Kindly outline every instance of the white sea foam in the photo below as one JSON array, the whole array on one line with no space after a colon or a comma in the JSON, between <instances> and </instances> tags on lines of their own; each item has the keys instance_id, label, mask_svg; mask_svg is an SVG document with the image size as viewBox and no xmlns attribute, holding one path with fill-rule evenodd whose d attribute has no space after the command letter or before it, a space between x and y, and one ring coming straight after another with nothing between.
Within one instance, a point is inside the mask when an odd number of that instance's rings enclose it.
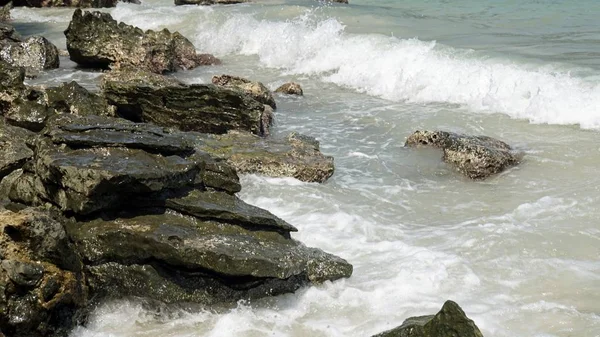
<instances>
[{"instance_id":1,"label":"white sea foam","mask_svg":"<svg viewBox=\"0 0 600 337\"><path fill-rule=\"evenodd\" d=\"M561 72L548 65L543 66L520 64L506 60L487 59L468 51L441 46L432 41L421 41L417 39L404 39L373 34L349 34L344 31L344 25L334 18L316 19L309 13L286 22L278 21L258 20L249 14L236 14L217 24L213 22L199 22L194 41L205 49L221 55L235 53L247 55L257 55L264 66L280 68L286 73L315 75L325 81L372 95L395 101L405 101L422 103L437 102L460 104L478 112L495 113L504 113L514 118L526 119L533 123L568 124L580 124L582 128L600 128L600 85L598 81L572 77L568 72Z\"/></svg>"}]
</instances>

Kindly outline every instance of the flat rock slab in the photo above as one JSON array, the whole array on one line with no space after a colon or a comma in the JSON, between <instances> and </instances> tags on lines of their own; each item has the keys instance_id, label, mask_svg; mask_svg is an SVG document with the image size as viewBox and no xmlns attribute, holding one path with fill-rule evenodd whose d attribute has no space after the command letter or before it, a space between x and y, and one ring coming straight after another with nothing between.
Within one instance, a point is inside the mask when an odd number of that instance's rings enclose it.
<instances>
[{"instance_id":1,"label":"flat rock slab","mask_svg":"<svg viewBox=\"0 0 600 337\"><path fill-rule=\"evenodd\" d=\"M469 319L459 305L452 301L446 301L440 311L436 315L413 317L409 318L400 326L391 330L378 334L372 337L444 337L448 336L473 337L483 337L482 333L471 319Z\"/></svg>"},{"instance_id":2,"label":"flat rock slab","mask_svg":"<svg viewBox=\"0 0 600 337\"><path fill-rule=\"evenodd\" d=\"M493 138L485 136L472 136L443 131L417 131L406 139L405 147L418 147L425 146L439 148L443 150L443 160L453 166L460 172L472 179L484 179L500 172L519 163L522 158L522 154L511 148L508 144Z\"/></svg>"},{"instance_id":3,"label":"flat rock slab","mask_svg":"<svg viewBox=\"0 0 600 337\"><path fill-rule=\"evenodd\" d=\"M293 177L302 181L311 182L324 182L334 174L334 157L323 155L319 149L319 142L314 138L293 132L284 138L263 138L244 132L231 132L223 135L196 135L195 140L199 149L218 157L226 159L229 164L236 168L238 173L255 173L273 177Z\"/></svg>"},{"instance_id":4,"label":"flat rock slab","mask_svg":"<svg viewBox=\"0 0 600 337\"><path fill-rule=\"evenodd\" d=\"M175 127L183 131L195 131L209 133L222 134L235 129L245 130L258 135L263 135L270 125L263 125L264 105L242 92L213 85L196 84L192 85L185 85L166 77L148 76L141 72L129 73L121 72L115 75L105 77L102 83L102 90L109 103L117 107L117 113L122 117L137 122L147 122L162 126ZM120 74L126 74L121 79ZM145 78L150 81L144 83Z\"/></svg>"},{"instance_id":5,"label":"flat rock slab","mask_svg":"<svg viewBox=\"0 0 600 337\"><path fill-rule=\"evenodd\" d=\"M166 155L179 155L186 156L195 151L190 142L184 140L179 132L165 128L143 123L135 123L119 118L109 118L97 116L80 117L71 115L61 115L54 119L44 133L56 144L65 144L72 148L82 148L87 147L91 148L106 147L124 147L134 149L141 149L151 153L156 153Z\"/></svg>"},{"instance_id":6,"label":"flat rock slab","mask_svg":"<svg viewBox=\"0 0 600 337\"><path fill-rule=\"evenodd\" d=\"M248 291L255 290L258 297L273 295L273 289L279 289L283 292L293 291L303 284L331 280L350 276L353 267L342 259L313 248L308 248L296 241L285 237L275 231L252 231L235 225L213 221L204 221L172 211L160 211L153 214L138 215L125 213L113 220L97 220L69 225L68 233L92 272L92 283L98 286L118 283L128 295L145 296L170 302L175 298L195 302L206 302L207 292L216 297L220 293L234 298L220 298L219 301L234 300L248 296ZM149 278L142 284L127 284L123 278L133 278L132 274L142 273ZM273 284L274 280L278 287L265 288L263 284ZM232 295L230 289L245 290ZM214 289L205 287L210 283ZM171 289L163 293L160 289ZM151 293L139 293L147 290Z\"/></svg>"}]
</instances>

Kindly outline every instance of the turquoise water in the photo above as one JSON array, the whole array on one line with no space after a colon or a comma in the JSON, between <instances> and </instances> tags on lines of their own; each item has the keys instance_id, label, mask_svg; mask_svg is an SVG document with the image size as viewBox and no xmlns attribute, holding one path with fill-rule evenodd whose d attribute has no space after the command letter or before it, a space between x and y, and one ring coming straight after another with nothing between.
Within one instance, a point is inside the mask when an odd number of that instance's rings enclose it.
<instances>
[{"instance_id":1,"label":"turquoise water","mask_svg":"<svg viewBox=\"0 0 600 337\"><path fill-rule=\"evenodd\" d=\"M134 300L105 303L94 312L88 325L73 332L73 337L118 336L368 336L400 324L407 317L436 312L446 299L455 299L487 336L600 337L600 175L600 20L600 1L354 1L349 5L329 5L315 1L258 1L245 5L206 7L174 7L171 2L152 0L139 6L124 4L108 10L116 19L148 29L168 27L189 37L200 51L214 53L225 63L174 75L189 83L209 82L213 74L231 73L259 80L272 89L289 79L303 84L304 98L277 97L275 133L299 131L319 138L322 151L335 157L336 173L325 185L250 175L243 177L242 199L267 209L298 227L297 239L346 258L355 266L354 277L263 301L242 304L229 312L180 312L168 314L149 311ZM484 182L471 182L444 165L436 151L412 151L403 147L404 139L416 129L438 129L497 137L526 152L523 164ZM64 49L63 33L73 12L67 9L15 9L16 27L28 33L42 33ZM63 58L63 67L30 81L35 84L54 84L74 78L93 90L100 74L85 72Z\"/></svg>"}]
</instances>

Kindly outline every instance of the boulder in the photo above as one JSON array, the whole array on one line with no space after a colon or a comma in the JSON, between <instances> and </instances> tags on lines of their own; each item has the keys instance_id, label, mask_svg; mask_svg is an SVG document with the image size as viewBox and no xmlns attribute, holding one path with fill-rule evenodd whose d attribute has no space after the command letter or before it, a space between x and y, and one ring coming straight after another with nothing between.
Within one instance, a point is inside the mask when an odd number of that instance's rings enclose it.
<instances>
[{"instance_id":1,"label":"boulder","mask_svg":"<svg viewBox=\"0 0 600 337\"><path fill-rule=\"evenodd\" d=\"M22 7L67 7L90 8L100 8L115 7L119 0L12 0L15 7Z\"/></svg>"},{"instance_id":2,"label":"boulder","mask_svg":"<svg viewBox=\"0 0 600 337\"><path fill-rule=\"evenodd\" d=\"M25 68L27 76L36 76L41 70L54 69L59 67L58 48L45 38L40 36L32 36L20 42L7 41L7 40L0 41L0 58L5 61L13 65Z\"/></svg>"},{"instance_id":3,"label":"boulder","mask_svg":"<svg viewBox=\"0 0 600 337\"><path fill-rule=\"evenodd\" d=\"M303 96L303 91L300 85L294 82L289 82L282 85L275 90L276 93L281 93L290 95L294 95Z\"/></svg>"},{"instance_id":4,"label":"boulder","mask_svg":"<svg viewBox=\"0 0 600 337\"><path fill-rule=\"evenodd\" d=\"M268 105L274 109L276 109L276 103L269 89L260 82L253 81L240 77L228 75L222 75L220 76L213 76L212 83L219 86L241 90L251 96L258 101L264 104Z\"/></svg>"},{"instance_id":5,"label":"boulder","mask_svg":"<svg viewBox=\"0 0 600 337\"><path fill-rule=\"evenodd\" d=\"M97 219L72 225L68 230L71 238L86 262L91 290L108 297L142 296L168 303L191 302L209 305L214 304L234 303L239 300L271 296L294 291L301 286L350 276L353 268L346 261L316 249L308 248L273 229L268 228L259 223L253 229L250 222L242 226L228 220L203 220L170 210L156 209L153 213L146 210L144 214L123 213L107 220Z\"/></svg>"},{"instance_id":6,"label":"boulder","mask_svg":"<svg viewBox=\"0 0 600 337\"><path fill-rule=\"evenodd\" d=\"M413 317L409 318L400 326L391 330L378 334L372 337L467 337L483 337L482 333L471 319L469 319L459 305L452 301L446 301L441 309L436 315Z\"/></svg>"},{"instance_id":7,"label":"boulder","mask_svg":"<svg viewBox=\"0 0 600 337\"><path fill-rule=\"evenodd\" d=\"M175 127L183 131L195 131L220 134L236 129L245 130L260 135L266 134L270 125L265 125L265 113L264 105L242 92L209 84L201 84L185 85L169 77L152 76L138 70L137 72L119 72L105 76L101 85L103 93L109 104L116 106L117 115L136 122L147 122L162 126Z\"/></svg>"},{"instance_id":8,"label":"boulder","mask_svg":"<svg viewBox=\"0 0 600 337\"><path fill-rule=\"evenodd\" d=\"M443 131L416 131L406 139L405 147L420 147L425 146L439 148L443 150L443 160L471 179L484 179L500 172L519 163L522 158L522 154L512 149L508 144L493 138L485 136L472 136Z\"/></svg>"},{"instance_id":9,"label":"boulder","mask_svg":"<svg viewBox=\"0 0 600 337\"><path fill-rule=\"evenodd\" d=\"M255 173L275 177L292 177L307 182L324 182L334 174L334 157L323 155L319 149L319 143L316 139L293 132L284 138L261 138L246 132L231 132L223 135L196 135L195 139L198 149L224 159L240 173Z\"/></svg>"},{"instance_id":10,"label":"boulder","mask_svg":"<svg viewBox=\"0 0 600 337\"><path fill-rule=\"evenodd\" d=\"M128 67L141 68L156 73L172 72L181 69L192 69L199 65L206 64L210 57L197 54L194 46L190 41L177 32L173 34L166 29L157 32L150 30L145 32L136 27L117 22L108 13L96 12L83 12L79 9L74 12L72 20L65 32L70 59L83 67L102 68L110 68ZM219 60L213 58L214 63Z\"/></svg>"},{"instance_id":11,"label":"boulder","mask_svg":"<svg viewBox=\"0 0 600 337\"><path fill-rule=\"evenodd\" d=\"M175 5L205 5L226 4L234 4L250 2L250 0L174 0Z\"/></svg>"},{"instance_id":12,"label":"boulder","mask_svg":"<svg viewBox=\"0 0 600 337\"><path fill-rule=\"evenodd\" d=\"M69 332L79 321L81 310L88 304L88 292L80 258L75 251L67 236L59 216L40 209L27 208L15 213L4 209L0 209L0 254L2 258L0 264L0 325L2 332L8 336L67 336Z\"/></svg>"}]
</instances>

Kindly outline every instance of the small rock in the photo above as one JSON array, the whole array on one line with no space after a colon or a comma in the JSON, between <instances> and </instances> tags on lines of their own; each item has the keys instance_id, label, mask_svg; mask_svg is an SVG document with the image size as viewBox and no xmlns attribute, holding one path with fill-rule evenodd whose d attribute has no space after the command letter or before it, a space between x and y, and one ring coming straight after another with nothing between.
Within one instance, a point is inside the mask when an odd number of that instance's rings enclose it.
<instances>
[{"instance_id":1,"label":"small rock","mask_svg":"<svg viewBox=\"0 0 600 337\"><path fill-rule=\"evenodd\" d=\"M471 136L442 131L415 131L406 141L405 146L412 147L428 146L443 149L443 160L452 165L460 172L472 179L484 179L500 172L519 163L522 158L522 154L514 150L507 144L494 138L483 136Z\"/></svg>"},{"instance_id":2,"label":"small rock","mask_svg":"<svg viewBox=\"0 0 600 337\"><path fill-rule=\"evenodd\" d=\"M260 82L253 81L243 78L235 76L229 75L222 75L220 76L213 76L212 81L213 84L220 86L239 89L248 94L258 101L264 104L268 105L274 109L276 109L276 104L271 92L270 93L269 89Z\"/></svg>"},{"instance_id":3,"label":"small rock","mask_svg":"<svg viewBox=\"0 0 600 337\"><path fill-rule=\"evenodd\" d=\"M291 95L294 95L303 96L303 91L300 85L296 83L292 82L290 82L282 85L275 90L275 92L280 93Z\"/></svg>"},{"instance_id":4,"label":"small rock","mask_svg":"<svg viewBox=\"0 0 600 337\"><path fill-rule=\"evenodd\" d=\"M174 0L175 5L205 5L226 4L234 4L250 2L250 0Z\"/></svg>"}]
</instances>

